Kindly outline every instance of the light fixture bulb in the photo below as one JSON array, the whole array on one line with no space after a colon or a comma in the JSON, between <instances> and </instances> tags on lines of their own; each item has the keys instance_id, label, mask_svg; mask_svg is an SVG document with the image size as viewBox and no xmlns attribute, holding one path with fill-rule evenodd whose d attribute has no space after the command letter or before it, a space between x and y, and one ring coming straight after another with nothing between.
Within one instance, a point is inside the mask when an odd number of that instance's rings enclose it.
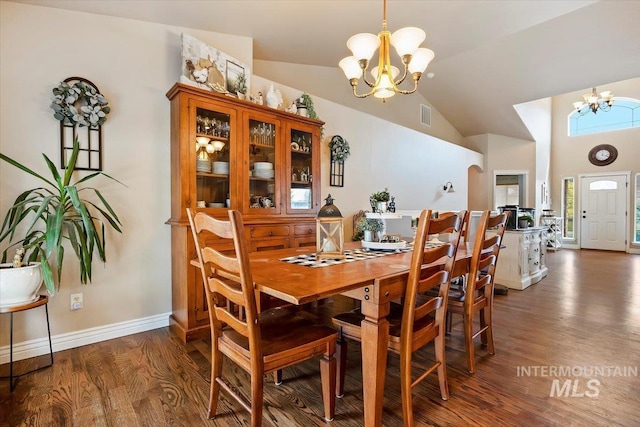
<instances>
[{"instance_id":1,"label":"light fixture bulb","mask_svg":"<svg viewBox=\"0 0 640 427\"><path fill-rule=\"evenodd\" d=\"M360 78L361 74L362 74L362 70L357 60L352 56L348 57L344 57L339 63L340 68L342 69L348 79L350 80L355 78L356 79Z\"/></svg>"},{"instance_id":2,"label":"light fixture bulb","mask_svg":"<svg viewBox=\"0 0 640 427\"><path fill-rule=\"evenodd\" d=\"M208 144L211 139L207 137L199 136L201 137L196 137L197 144L202 147L204 147Z\"/></svg>"},{"instance_id":3,"label":"light fixture bulb","mask_svg":"<svg viewBox=\"0 0 640 427\"><path fill-rule=\"evenodd\" d=\"M351 37L347 42L347 46L352 52L354 57L357 61L362 60L370 60L380 44L380 39L376 35L369 33L360 33Z\"/></svg>"},{"instance_id":4,"label":"light fixture bulb","mask_svg":"<svg viewBox=\"0 0 640 427\"><path fill-rule=\"evenodd\" d=\"M397 67L393 66L391 66L391 74L393 79L395 80L395 78L399 75L400 71ZM377 79L378 75L378 71L379 67L377 66L373 68L370 73L374 79Z\"/></svg>"},{"instance_id":5,"label":"light fixture bulb","mask_svg":"<svg viewBox=\"0 0 640 427\"><path fill-rule=\"evenodd\" d=\"M391 35L390 42L395 48L397 53L401 58L405 55L413 55L416 51L421 43L425 40L426 36L425 32L419 28L415 27L406 27L396 31Z\"/></svg>"},{"instance_id":6,"label":"light fixture bulb","mask_svg":"<svg viewBox=\"0 0 640 427\"><path fill-rule=\"evenodd\" d=\"M417 72L422 73L424 72L435 55L431 49L423 48L418 48L414 54L409 64L408 68L410 73L412 74Z\"/></svg>"},{"instance_id":7,"label":"light fixture bulb","mask_svg":"<svg viewBox=\"0 0 640 427\"><path fill-rule=\"evenodd\" d=\"M383 71L382 75L381 75L379 83L374 90L374 97L384 99L394 96L395 92L393 84L387 72Z\"/></svg>"},{"instance_id":8,"label":"light fixture bulb","mask_svg":"<svg viewBox=\"0 0 640 427\"><path fill-rule=\"evenodd\" d=\"M443 187L443 191L445 191L448 193L455 193L455 191L453 187L453 185L451 181L448 181Z\"/></svg>"}]
</instances>

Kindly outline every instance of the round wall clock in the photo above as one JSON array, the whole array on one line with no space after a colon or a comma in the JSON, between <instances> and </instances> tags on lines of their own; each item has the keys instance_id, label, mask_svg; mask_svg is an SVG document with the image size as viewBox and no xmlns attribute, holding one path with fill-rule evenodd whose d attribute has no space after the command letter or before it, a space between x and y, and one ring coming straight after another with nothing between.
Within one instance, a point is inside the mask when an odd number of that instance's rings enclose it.
<instances>
[{"instance_id":1,"label":"round wall clock","mask_svg":"<svg viewBox=\"0 0 640 427\"><path fill-rule=\"evenodd\" d=\"M608 144L602 144L596 146L589 151L588 158L591 163L597 166L603 166L611 164L615 161L618 155L617 149L613 146Z\"/></svg>"}]
</instances>

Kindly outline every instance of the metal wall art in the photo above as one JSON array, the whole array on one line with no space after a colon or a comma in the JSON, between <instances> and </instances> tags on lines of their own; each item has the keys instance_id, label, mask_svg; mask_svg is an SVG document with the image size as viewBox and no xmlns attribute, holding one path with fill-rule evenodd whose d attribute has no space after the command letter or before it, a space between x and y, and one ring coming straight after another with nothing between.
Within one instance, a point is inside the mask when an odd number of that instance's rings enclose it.
<instances>
[{"instance_id":1,"label":"metal wall art","mask_svg":"<svg viewBox=\"0 0 640 427\"><path fill-rule=\"evenodd\" d=\"M344 162L350 154L350 148L348 143L344 138L339 135L334 135L329 142L329 147L331 155L330 170L330 186L340 187L344 187Z\"/></svg>"},{"instance_id":2,"label":"metal wall art","mask_svg":"<svg viewBox=\"0 0 640 427\"><path fill-rule=\"evenodd\" d=\"M61 161L61 167L66 169L73 149L74 139L78 139L80 147L75 169L102 171L102 126L106 121L106 116L110 111L107 99L102 95L95 84L88 80L81 77L69 77L52 90L53 94L51 106L54 112L54 118L60 121Z\"/></svg>"}]
</instances>

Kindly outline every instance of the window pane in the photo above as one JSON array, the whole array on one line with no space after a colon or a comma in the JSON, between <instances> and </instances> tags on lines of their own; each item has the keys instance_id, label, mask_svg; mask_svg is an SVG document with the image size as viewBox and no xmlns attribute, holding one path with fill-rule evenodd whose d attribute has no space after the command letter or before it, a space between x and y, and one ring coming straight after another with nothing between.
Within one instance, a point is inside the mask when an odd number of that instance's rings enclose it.
<instances>
[{"instance_id":1,"label":"window pane","mask_svg":"<svg viewBox=\"0 0 640 427\"><path fill-rule=\"evenodd\" d=\"M597 181L590 183L589 188L591 190L616 190L617 188L617 182L615 181L603 180L601 181Z\"/></svg>"},{"instance_id":2,"label":"window pane","mask_svg":"<svg viewBox=\"0 0 640 427\"><path fill-rule=\"evenodd\" d=\"M635 224L634 243L640 243L640 173L636 174L635 185Z\"/></svg>"},{"instance_id":3,"label":"window pane","mask_svg":"<svg viewBox=\"0 0 640 427\"><path fill-rule=\"evenodd\" d=\"M562 198L563 216L563 238L574 239L574 177L564 178L563 179Z\"/></svg>"},{"instance_id":4,"label":"window pane","mask_svg":"<svg viewBox=\"0 0 640 427\"><path fill-rule=\"evenodd\" d=\"M630 98L615 98L614 103L609 111L599 111L594 114L589 110L583 115L575 111L569 114L569 136L574 136L635 127L640 127L640 101Z\"/></svg>"}]
</instances>

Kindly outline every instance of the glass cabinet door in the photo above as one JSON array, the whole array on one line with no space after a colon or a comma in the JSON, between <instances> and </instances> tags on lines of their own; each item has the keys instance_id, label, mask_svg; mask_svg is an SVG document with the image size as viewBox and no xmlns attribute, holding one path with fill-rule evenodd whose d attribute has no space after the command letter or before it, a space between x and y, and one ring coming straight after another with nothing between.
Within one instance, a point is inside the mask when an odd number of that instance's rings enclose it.
<instances>
[{"instance_id":1,"label":"glass cabinet door","mask_svg":"<svg viewBox=\"0 0 640 427\"><path fill-rule=\"evenodd\" d=\"M281 167L280 162L279 140L280 122L274 118L266 116L251 115L248 119L246 140L248 138L247 150L245 157L248 168L248 188L244 194L245 212L257 214L280 214L279 173Z\"/></svg>"},{"instance_id":2,"label":"glass cabinet door","mask_svg":"<svg viewBox=\"0 0 640 427\"><path fill-rule=\"evenodd\" d=\"M235 110L219 108L215 105L207 105L199 104L194 106L195 114L194 120L195 130L194 153L196 168L196 208L223 209L235 206L235 201L230 199L234 193L235 179L235 166L231 160L234 156L234 146L236 128L235 121Z\"/></svg>"},{"instance_id":3,"label":"glass cabinet door","mask_svg":"<svg viewBox=\"0 0 640 427\"><path fill-rule=\"evenodd\" d=\"M313 129L299 126L297 128L287 128L288 146L287 151L287 170L289 174L287 181L288 182L287 213L306 213L315 212L314 175L316 171L314 158L317 157L318 149L317 144L314 139Z\"/></svg>"}]
</instances>

